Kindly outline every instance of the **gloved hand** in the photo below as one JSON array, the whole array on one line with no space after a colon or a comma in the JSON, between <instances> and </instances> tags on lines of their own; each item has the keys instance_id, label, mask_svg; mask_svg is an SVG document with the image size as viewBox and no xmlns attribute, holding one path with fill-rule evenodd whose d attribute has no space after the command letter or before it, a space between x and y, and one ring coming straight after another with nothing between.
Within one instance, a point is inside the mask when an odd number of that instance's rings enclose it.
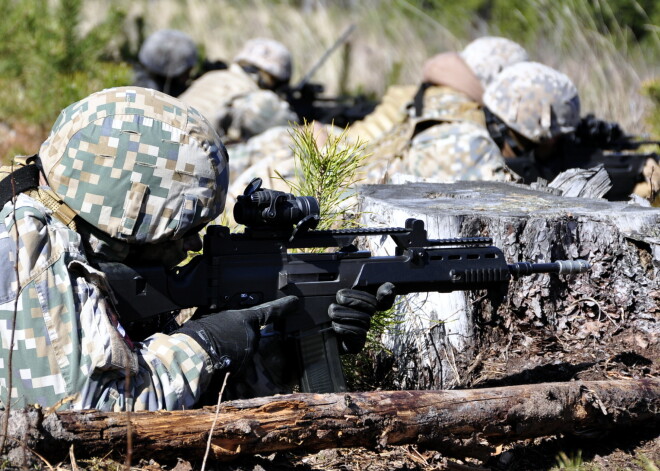
<instances>
[{"instance_id":1,"label":"gloved hand","mask_svg":"<svg viewBox=\"0 0 660 471\"><path fill-rule=\"evenodd\" d=\"M227 371L235 374L241 371L246 363L254 354L258 348L261 327L273 322L285 315L296 311L299 300L295 295L282 298L249 308L238 310L228 310L204 315L199 318L187 321L181 328L174 332L188 335L200 344L209 355L213 363L215 369Z\"/></svg>"},{"instance_id":2,"label":"gloved hand","mask_svg":"<svg viewBox=\"0 0 660 471\"><path fill-rule=\"evenodd\" d=\"M379 287L375 296L366 292L354 289L343 289L338 291L336 297L337 302L329 305L328 314L332 321L332 326L339 339L341 353L357 353L364 347L371 318L376 312L386 310L392 307L396 295L394 284L387 282Z\"/></svg>"}]
</instances>

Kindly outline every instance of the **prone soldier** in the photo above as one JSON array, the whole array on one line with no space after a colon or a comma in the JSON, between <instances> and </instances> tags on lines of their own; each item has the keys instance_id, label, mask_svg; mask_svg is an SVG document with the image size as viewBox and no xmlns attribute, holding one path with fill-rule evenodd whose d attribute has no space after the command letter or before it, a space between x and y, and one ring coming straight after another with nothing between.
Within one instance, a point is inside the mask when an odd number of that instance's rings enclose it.
<instances>
[{"instance_id":1,"label":"prone soldier","mask_svg":"<svg viewBox=\"0 0 660 471\"><path fill-rule=\"evenodd\" d=\"M198 62L198 49L193 39L187 34L179 30L164 29L155 32L149 36L141 46L138 55L139 64L135 67L133 85L141 87L155 89L176 97L186 90L191 79L191 72Z\"/></svg>"},{"instance_id":2,"label":"prone soldier","mask_svg":"<svg viewBox=\"0 0 660 471\"><path fill-rule=\"evenodd\" d=\"M485 127L471 121L443 122L427 127L413 137L402 159L406 173L438 181L472 180L493 180L514 181L520 178L506 167L507 159L533 150L539 158L551 158L561 137L574 131L580 119L580 101L576 87L566 75L545 65L535 62L519 62L504 69L487 87L483 96L483 110Z\"/></svg>"},{"instance_id":3,"label":"prone soldier","mask_svg":"<svg viewBox=\"0 0 660 471\"><path fill-rule=\"evenodd\" d=\"M198 78L180 97L183 102L198 109L213 125L225 144L244 141L274 126L285 126L291 122L297 122L298 118L287 102L278 96L275 90L290 80L292 69L291 52L281 43L272 39L256 38L246 42L235 57L227 70L210 71Z\"/></svg>"}]
</instances>

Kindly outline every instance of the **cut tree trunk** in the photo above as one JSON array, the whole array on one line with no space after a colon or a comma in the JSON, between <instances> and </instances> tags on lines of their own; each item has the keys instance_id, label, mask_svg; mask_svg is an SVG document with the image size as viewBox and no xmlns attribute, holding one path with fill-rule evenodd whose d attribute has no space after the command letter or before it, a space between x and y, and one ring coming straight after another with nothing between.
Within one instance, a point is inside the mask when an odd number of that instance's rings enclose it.
<instances>
[{"instance_id":1,"label":"cut tree trunk","mask_svg":"<svg viewBox=\"0 0 660 471\"><path fill-rule=\"evenodd\" d=\"M418 183L399 185L368 185L360 188L359 197L363 225L367 227L402 227L408 217L424 220L430 238L489 236L503 252L509 263L522 261L549 262L561 259L587 259L592 266L589 273L572 276L540 274L511 281L505 302L496 305L482 292L426 293L407 296L399 306L399 323L385 336L384 343L394 354L391 378L385 389L443 389L481 385L504 385L575 379L609 379L609 371L594 377L584 376L590 368L607 369L621 360L638 366L646 362L651 375L658 373L659 332L660 294L660 209L598 199L564 197L527 186L494 182ZM394 254L393 240L370 237L364 243L376 255Z\"/></svg>"},{"instance_id":2,"label":"cut tree trunk","mask_svg":"<svg viewBox=\"0 0 660 471\"><path fill-rule=\"evenodd\" d=\"M593 431L601 432L618 427L647 425L652 427L660 422L660 379L554 383L472 390L375 392L332 394L295 394L234 401L222 403L218 415L213 407L189 411L116 413L98 411L58 412L45 416L42 409L12 411L9 445L14 462L24 457L21 442L52 463L62 460L73 444L76 457L104 456L111 452L120 456L126 453L129 420L133 456L163 462L181 457L190 461L204 457L209 433L213 427L210 457L225 460L253 454L269 454L276 451L311 451L341 447L381 447L387 445L417 444L449 454L484 458L494 451L494 446L528 438Z\"/></svg>"}]
</instances>

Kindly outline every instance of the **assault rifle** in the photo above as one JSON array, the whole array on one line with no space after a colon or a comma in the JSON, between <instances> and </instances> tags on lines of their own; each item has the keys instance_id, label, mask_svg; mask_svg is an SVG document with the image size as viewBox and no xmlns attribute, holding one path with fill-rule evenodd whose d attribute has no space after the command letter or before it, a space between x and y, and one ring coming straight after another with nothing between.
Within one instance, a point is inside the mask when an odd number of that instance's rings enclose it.
<instances>
[{"instance_id":1,"label":"assault rifle","mask_svg":"<svg viewBox=\"0 0 660 471\"><path fill-rule=\"evenodd\" d=\"M448 239L429 239L422 220L408 219L404 227L333 230L314 230L318 223L319 206L315 198L295 195L261 188L261 180L255 179L237 200L234 211L236 221L247 226L244 233L231 233L228 227L217 225L209 226L205 235L203 251L184 266L170 270L154 266L129 266L117 263L105 263L100 266L107 275L119 303L118 308L122 324L139 321L164 312L192 307L200 307L208 311L243 308L293 294L300 298L299 310L275 327L291 345L298 360L298 381L302 391L323 393L346 390L337 341L327 311L340 288L353 288L375 293L381 283L393 282L399 295L417 292L450 292L458 290L488 289L501 301L512 278L539 273L570 275L586 272L590 265L583 260L536 263L521 262L508 264L501 250L493 246L490 237L475 237ZM391 256L374 256L368 251L358 250L354 242L358 236L390 236L396 244L396 253ZM317 253L291 253L290 249L337 248L333 251Z\"/></svg>"},{"instance_id":2,"label":"assault rifle","mask_svg":"<svg viewBox=\"0 0 660 471\"><path fill-rule=\"evenodd\" d=\"M376 103L363 95L330 97L322 95L325 90L323 84L311 82L312 77L338 47L345 43L354 30L356 25L350 25L342 34L324 53L295 85L282 87L278 92L290 105L292 110L298 115L301 120L316 121L323 123L333 123L338 126L343 127L363 118L375 109ZM348 61L348 49L347 47L345 61Z\"/></svg>"},{"instance_id":3,"label":"assault rifle","mask_svg":"<svg viewBox=\"0 0 660 471\"><path fill-rule=\"evenodd\" d=\"M660 146L660 140L647 140L625 134L618 124L600 120L590 114L583 118L574 133L564 136L553 156L541 162L535 158L533 152L520 156L506 159L507 166L523 178L524 183L532 183L540 177L550 181L561 172L570 168L591 168L602 164L610 177L612 188L605 196L608 200L626 200L633 191L637 183L644 181L642 170L648 158L654 158L657 162L660 156L657 152L640 151L641 147L651 145Z\"/></svg>"}]
</instances>

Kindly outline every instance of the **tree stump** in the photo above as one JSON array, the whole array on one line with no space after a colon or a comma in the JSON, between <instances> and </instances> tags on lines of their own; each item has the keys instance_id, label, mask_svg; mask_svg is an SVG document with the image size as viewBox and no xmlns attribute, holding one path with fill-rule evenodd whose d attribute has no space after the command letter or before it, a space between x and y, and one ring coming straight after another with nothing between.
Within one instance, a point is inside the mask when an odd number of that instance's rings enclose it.
<instances>
[{"instance_id":1,"label":"tree stump","mask_svg":"<svg viewBox=\"0 0 660 471\"><path fill-rule=\"evenodd\" d=\"M660 357L658 315L660 311L658 273L660 265L660 209L598 199L563 197L522 185L492 182L461 182L453 184L411 183L403 185L366 185L358 191L364 227L401 226L411 217L424 220L430 238L488 236L503 252L509 263L522 261L549 262L561 259L587 259L591 265L590 273L564 277L544 273L511 281L506 301L494 306L484 292L424 293L408 296L399 304L397 317L400 323L391 328L383 342L394 354L396 376L393 386L405 389L444 389L454 387L489 386L575 379L601 379L649 375L659 370L653 361ZM375 254L393 254L394 244L389 238L369 238L364 243Z\"/></svg>"}]
</instances>

